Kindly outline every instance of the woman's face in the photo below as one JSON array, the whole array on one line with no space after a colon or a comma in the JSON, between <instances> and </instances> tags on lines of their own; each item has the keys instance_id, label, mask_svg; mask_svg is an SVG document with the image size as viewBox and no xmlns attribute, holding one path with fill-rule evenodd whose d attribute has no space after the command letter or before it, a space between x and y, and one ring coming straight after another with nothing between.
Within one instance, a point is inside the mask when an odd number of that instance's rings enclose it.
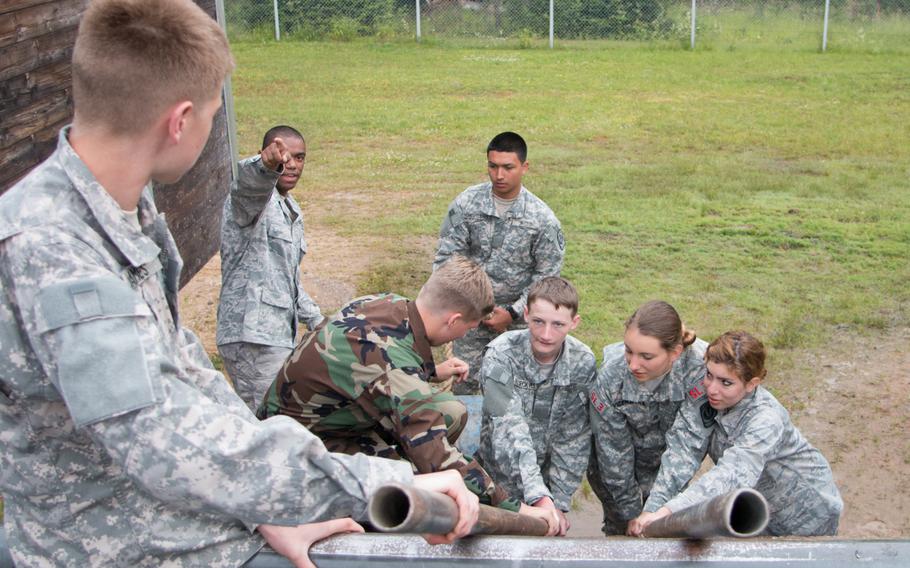
<instances>
[{"instance_id":1,"label":"woman's face","mask_svg":"<svg viewBox=\"0 0 910 568\"><path fill-rule=\"evenodd\" d=\"M625 350L625 358L630 371L637 380L641 382L647 381L661 377L668 372L682 351L682 346L680 345L669 351L663 348L657 338L641 334L636 326L630 326L626 331L624 336Z\"/></svg>"},{"instance_id":2,"label":"woman's face","mask_svg":"<svg viewBox=\"0 0 910 568\"><path fill-rule=\"evenodd\" d=\"M756 377L747 382L738 376L734 371L724 364L707 361L706 366L706 373L703 382L710 406L717 410L725 410L734 406L757 387L760 381Z\"/></svg>"}]
</instances>

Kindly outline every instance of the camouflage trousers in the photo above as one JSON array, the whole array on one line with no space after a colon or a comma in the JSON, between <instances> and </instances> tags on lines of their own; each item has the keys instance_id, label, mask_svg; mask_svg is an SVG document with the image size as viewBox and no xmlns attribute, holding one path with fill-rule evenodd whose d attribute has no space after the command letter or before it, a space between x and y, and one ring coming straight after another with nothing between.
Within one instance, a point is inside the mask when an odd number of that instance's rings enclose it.
<instances>
[{"instance_id":1,"label":"camouflage trousers","mask_svg":"<svg viewBox=\"0 0 910 568\"><path fill-rule=\"evenodd\" d=\"M376 424L372 430L319 430L318 425L312 430L323 442L330 452L342 453L352 455L360 453L367 455L398 460L406 459L392 432L384 429L381 424ZM447 393L436 393L426 401L442 414L446 427L446 437L453 446L463 431L467 420L467 412L464 404ZM420 473L413 465L414 473Z\"/></svg>"},{"instance_id":2,"label":"camouflage trousers","mask_svg":"<svg viewBox=\"0 0 910 568\"><path fill-rule=\"evenodd\" d=\"M500 334L485 326L481 325L471 330L463 337L453 342L453 352L454 356L466 362L470 368L468 378L453 386L453 392L457 395L476 395L481 394L479 379L479 374L483 353L488 343ZM527 328L526 322L521 321L510 324L508 331Z\"/></svg>"},{"instance_id":3,"label":"camouflage trousers","mask_svg":"<svg viewBox=\"0 0 910 568\"><path fill-rule=\"evenodd\" d=\"M587 471L587 478L592 490L601 502L603 513L603 521L602 530L605 536L618 535L624 535L630 518L625 518L619 512L612 495L607 489L602 482L597 460L596 452L593 448ZM641 491L641 504L636 515L641 513L657 475L658 469L636 469L635 475Z\"/></svg>"},{"instance_id":4,"label":"camouflage trousers","mask_svg":"<svg viewBox=\"0 0 910 568\"><path fill-rule=\"evenodd\" d=\"M233 383L235 391L244 402L255 414L267 391L272 384L283 365L292 352L292 349L258 344L238 342L218 346L218 351L223 361L225 370Z\"/></svg>"}]
</instances>

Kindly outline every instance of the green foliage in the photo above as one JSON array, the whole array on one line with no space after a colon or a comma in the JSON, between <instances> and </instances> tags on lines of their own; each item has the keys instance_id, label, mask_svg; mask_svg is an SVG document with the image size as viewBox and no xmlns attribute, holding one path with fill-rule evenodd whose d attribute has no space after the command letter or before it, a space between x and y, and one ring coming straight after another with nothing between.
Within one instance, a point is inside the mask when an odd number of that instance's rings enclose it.
<instances>
[{"instance_id":1,"label":"green foliage","mask_svg":"<svg viewBox=\"0 0 910 568\"><path fill-rule=\"evenodd\" d=\"M783 355L822 343L834 325L859 330L910 322L910 198L910 120L909 53L891 53L737 50L691 51L634 48L594 42L563 49L475 49L396 43L298 43L234 44L238 67L233 80L241 154L252 153L266 127L281 121L301 125L309 142L307 168L300 191L309 224L326 226L348 239L353 250L371 250L374 258L358 284L359 292L393 291L413 295L429 272L435 237L449 201L465 187L485 178L483 148L496 131L518 130L530 143L528 188L548 202L563 223L568 247L564 274L580 288L582 323L577 335L595 350L620 338L622 322L642 301L661 297L677 306L687 324L708 340L733 327L751 330L773 347L775 370L786 362Z\"/></svg>"}]
</instances>

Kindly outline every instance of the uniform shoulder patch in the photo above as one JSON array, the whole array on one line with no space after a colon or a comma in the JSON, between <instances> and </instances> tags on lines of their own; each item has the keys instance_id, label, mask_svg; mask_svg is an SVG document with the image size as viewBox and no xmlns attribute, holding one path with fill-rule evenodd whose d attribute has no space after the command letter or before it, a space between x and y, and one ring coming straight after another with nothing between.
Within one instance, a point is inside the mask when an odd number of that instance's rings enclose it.
<instances>
[{"instance_id":1,"label":"uniform shoulder patch","mask_svg":"<svg viewBox=\"0 0 910 568\"><path fill-rule=\"evenodd\" d=\"M598 413L603 413L606 406L606 402L602 400L595 390L590 391L590 400L591 404Z\"/></svg>"}]
</instances>

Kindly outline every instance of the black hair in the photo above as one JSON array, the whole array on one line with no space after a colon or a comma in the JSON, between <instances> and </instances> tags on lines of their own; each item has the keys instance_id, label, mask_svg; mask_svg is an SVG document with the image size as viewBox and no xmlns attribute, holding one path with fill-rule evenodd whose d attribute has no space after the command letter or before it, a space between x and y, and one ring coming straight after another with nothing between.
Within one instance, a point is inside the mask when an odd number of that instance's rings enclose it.
<instances>
[{"instance_id":1,"label":"black hair","mask_svg":"<svg viewBox=\"0 0 910 568\"><path fill-rule=\"evenodd\" d=\"M517 154L520 162L523 163L526 161L528 152L525 140L519 134L508 131L496 135L490 142L487 148L487 153L492 151L503 152L511 152Z\"/></svg>"},{"instance_id":2,"label":"black hair","mask_svg":"<svg viewBox=\"0 0 910 568\"><path fill-rule=\"evenodd\" d=\"M272 143L276 137L289 138L298 138L305 142L305 139L301 133L293 127L285 125L279 125L273 127L266 132L263 138L261 149L264 149Z\"/></svg>"}]
</instances>

